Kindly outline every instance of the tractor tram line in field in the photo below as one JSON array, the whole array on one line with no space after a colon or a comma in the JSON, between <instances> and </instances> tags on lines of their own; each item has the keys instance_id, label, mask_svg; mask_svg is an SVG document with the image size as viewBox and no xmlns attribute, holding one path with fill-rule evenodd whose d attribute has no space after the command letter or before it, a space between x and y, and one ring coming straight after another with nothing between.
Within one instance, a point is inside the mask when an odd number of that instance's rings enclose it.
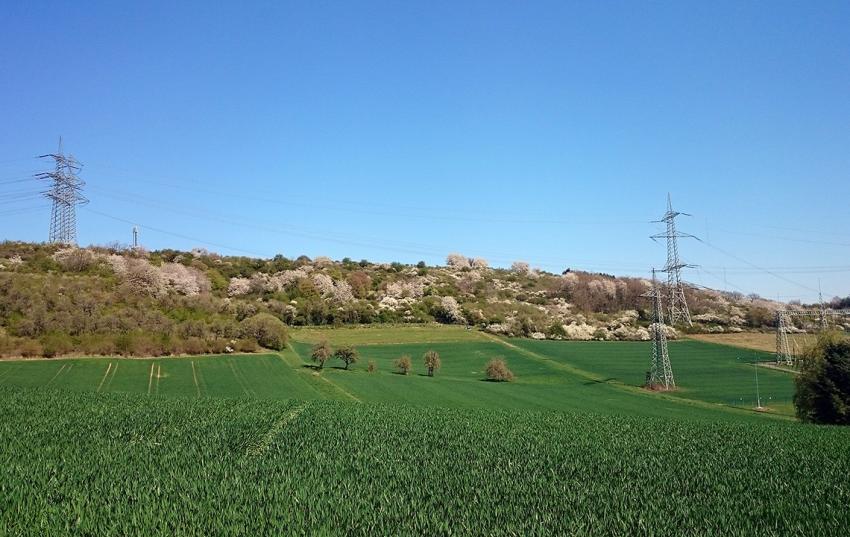
<instances>
[{"instance_id":1,"label":"tractor tram line in field","mask_svg":"<svg viewBox=\"0 0 850 537\"><path fill-rule=\"evenodd\" d=\"M197 397L201 397L201 391L200 386L198 381L198 377L194 360L192 360L191 363L193 379L196 390Z\"/></svg>"},{"instance_id":2,"label":"tractor tram line in field","mask_svg":"<svg viewBox=\"0 0 850 537\"><path fill-rule=\"evenodd\" d=\"M72 366L73 368L73 364L65 363L59 369L56 373L45 385L45 386L49 386L50 385L65 371L66 367L67 367L69 371Z\"/></svg>"},{"instance_id":3,"label":"tractor tram line in field","mask_svg":"<svg viewBox=\"0 0 850 537\"><path fill-rule=\"evenodd\" d=\"M301 403L274 422L271 426L256 442L249 445L246 449L246 457L257 457L267 452L278 435L303 412L306 410L310 403L310 401Z\"/></svg>"},{"instance_id":4,"label":"tractor tram line in field","mask_svg":"<svg viewBox=\"0 0 850 537\"><path fill-rule=\"evenodd\" d=\"M112 369L113 364L114 363L110 362L98 386L96 392L100 392L103 385Z\"/></svg>"},{"instance_id":5,"label":"tractor tram line in field","mask_svg":"<svg viewBox=\"0 0 850 537\"><path fill-rule=\"evenodd\" d=\"M256 397L256 392L250 387L250 383L243 373L239 368L235 361L231 359L232 360L228 360L228 364L231 370L236 381L240 386L245 395L251 397Z\"/></svg>"},{"instance_id":6,"label":"tractor tram line in field","mask_svg":"<svg viewBox=\"0 0 850 537\"><path fill-rule=\"evenodd\" d=\"M111 374L107 380L105 385L104 387L106 391L110 391L109 390L117 374L120 363L120 361L116 361L115 364L114 368L112 368L112 370Z\"/></svg>"},{"instance_id":7,"label":"tractor tram line in field","mask_svg":"<svg viewBox=\"0 0 850 537\"><path fill-rule=\"evenodd\" d=\"M147 392L149 396L152 393L153 383L154 374L156 367L156 363L152 361L149 373L148 387Z\"/></svg>"}]
</instances>

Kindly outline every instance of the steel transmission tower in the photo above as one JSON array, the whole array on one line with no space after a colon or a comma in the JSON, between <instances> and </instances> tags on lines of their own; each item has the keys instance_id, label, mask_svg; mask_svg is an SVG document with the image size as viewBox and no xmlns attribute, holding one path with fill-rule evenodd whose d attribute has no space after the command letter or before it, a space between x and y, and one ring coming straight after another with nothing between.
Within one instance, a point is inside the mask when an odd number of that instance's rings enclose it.
<instances>
[{"instance_id":1,"label":"steel transmission tower","mask_svg":"<svg viewBox=\"0 0 850 537\"><path fill-rule=\"evenodd\" d=\"M780 310L776 312L776 323L777 327L776 334L776 354L777 362L789 365L793 365L796 359L796 352L793 350L789 341L788 334L793 325L787 311Z\"/></svg>"},{"instance_id":2,"label":"steel transmission tower","mask_svg":"<svg viewBox=\"0 0 850 537\"><path fill-rule=\"evenodd\" d=\"M675 383L669 357L664 319L662 300L662 293L659 288L655 269L652 269L652 290L643 296L651 298L653 305L653 322L651 326L652 338L652 362L646 380L646 387L652 389L663 389L668 390L675 387Z\"/></svg>"},{"instance_id":3,"label":"steel transmission tower","mask_svg":"<svg viewBox=\"0 0 850 537\"><path fill-rule=\"evenodd\" d=\"M52 201L52 206L49 238L49 242L75 245L77 240L76 227L76 205L89 202L80 192L85 183L77 176L83 166L71 155L64 155L60 137L58 153L41 155L37 158L51 158L54 162L54 170L36 174L35 178L51 181L50 188L42 193Z\"/></svg>"},{"instance_id":4,"label":"steel transmission tower","mask_svg":"<svg viewBox=\"0 0 850 537\"><path fill-rule=\"evenodd\" d=\"M678 238L697 238L692 235L676 231L675 218L680 215L692 216L686 213L673 211L671 198L668 192L667 201L667 210L662 218L654 223L666 223L666 233L657 234L650 237L654 240L666 238L667 252L667 260L663 270L667 275L668 313L670 324L674 325L680 321L692 326L691 318L684 291L681 275L681 268L695 267L680 261L678 251Z\"/></svg>"}]
</instances>

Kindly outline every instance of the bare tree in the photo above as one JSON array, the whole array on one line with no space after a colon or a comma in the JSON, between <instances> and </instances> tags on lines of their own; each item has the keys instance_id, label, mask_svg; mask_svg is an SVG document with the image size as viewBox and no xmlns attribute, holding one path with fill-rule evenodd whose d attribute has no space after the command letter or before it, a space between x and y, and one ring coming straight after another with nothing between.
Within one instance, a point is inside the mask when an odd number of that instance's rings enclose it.
<instances>
[{"instance_id":1,"label":"bare tree","mask_svg":"<svg viewBox=\"0 0 850 537\"><path fill-rule=\"evenodd\" d=\"M514 375L508 367L505 361L500 358L490 360L486 367L486 373L488 380L495 381L511 381L514 379Z\"/></svg>"},{"instance_id":2,"label":"bare tree","mask_svg":"<svg viewBox=\"0 0 850 537\"><path fill-rule=\"evenodd\" d=\"M430 350L424 354L424 363L426 367L428 372L428 376L433 377L435 371L441 367L441 360L439 355L436 351Z\"/></svg>"},{"instance_id":3,"label":"bare tree","mask_svg":"<svg viewBox=\"0 0 850 537\"><path fill-rule=\"evenodd\" d=\"M398 370L400 374L407 375L412 368L412 363L411 359L409 355L403 355L395 361L395 366Z\"/></svg>"}]
</instances>

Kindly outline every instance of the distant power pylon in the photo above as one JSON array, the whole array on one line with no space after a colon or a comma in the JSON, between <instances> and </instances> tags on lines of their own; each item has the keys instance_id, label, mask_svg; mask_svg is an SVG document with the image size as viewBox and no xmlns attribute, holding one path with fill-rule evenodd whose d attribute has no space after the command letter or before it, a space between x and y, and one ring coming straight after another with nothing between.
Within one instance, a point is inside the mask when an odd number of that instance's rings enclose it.
<instances>
[{"instance_id":1,"label":"distant power pylon","mask_svg":"<svg viewBox=\"0 0 850 537\"><path fill-rule=\"evenodd\" d=\"M77 243L76 220L76 205L89 202L80 192L85 183L77 176L83 166L71 155L64 155L60 137L58 153L41 155L37 158L49 158L53 159L55 166L53 171L35 174L35 178L51 181L50 188L42 193L48 198L52 200L52 206L49 237L49 242L73 245Z\"/></svg>"},{"instance_id":2,"label":"distant power pylon","mask_svg":"<svg viewBox=\"0 0 850 537\"><path fill-rule=\"evenodd\" d=\"M804 331L796 328L793 322L793 318L799 318L804 325L816 319L820 330L829 329L829 319L841 319L845 324L850 318L850 309L840 310L826 309L822 304L818 309L798 310L777 310L776 315L776 362L788 365L796 365L801 355L801 348L788 334Z\"/></svg>"},{"instance_id":3,"label":"distant power pylon","mask_svg":"<svg viewBox=\"0 0 850 537\"><path fill-rule=\"evenodd\" d=\"M681 269L695 267L680 261L678 251L678 238L697 238L692 235L676 231L675 218L680 215L692 216L686 213L673 211L671 198L668 192L667 201L667 210L662 219L654 222L666 224L666 232L650 236L653 240L665 238L667 246L667 260L663 270L667 275L668 315L671 326L681 321L692 327L691 318L684 291L681 275Z\"/></svg>"},{"instance_id":4,"label":"distant power pylon","mask_svg":"<svg viewBox=\"0 0 850 537\"><path fill-rule=\"evenodd\" d=\"M139 231L138 226L134 226L132 230L133 240L133 246L132 244L133 249L138 249L139 247L139 240L138 242L139 235Z\"/></svg>"},{"instance_id":5,"label":"distant power pylon","mask_svg":"<svg viewBox=\"0 0 850 537\"><path fill-rule=\"evenodd\" d=\"M796 359L797 354L796 349L792 349L791 342L788 337L789 332L794 328L791 320L787 311L781 310L776 311L776 358L778 363L783 363L789 365L793 365Z\"/></svg>"},{"instance_id":6,"label":"distant power pylon","mask_svg":"<svg viewBox=\"0 0 850 537\"><path fill-rule=\"evenodd\" d=\"M664 318L662 300L662 294L656 276L656 270L652 269L652 290L643 296L652 298L653 308L653 322L651 326L652 338L652 360L646 380L646 387L652 389L667 389L675 388L675 382L670 362L666 337L666 327L664 323Z\"/></svg>"}]
</instances>

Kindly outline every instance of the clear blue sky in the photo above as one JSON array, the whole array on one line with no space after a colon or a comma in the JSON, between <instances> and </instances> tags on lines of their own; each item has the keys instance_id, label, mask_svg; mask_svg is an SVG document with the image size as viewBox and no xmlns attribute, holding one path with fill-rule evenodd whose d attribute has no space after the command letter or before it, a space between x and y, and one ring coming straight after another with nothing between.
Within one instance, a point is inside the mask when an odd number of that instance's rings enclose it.
<instances>
[{"instance_id":1,"label":"clear blue sky","mask_svg":"<svg viewBox=\"0 0 850 537\"><path fill-rule=\"evenodd\" d=\"M91 203L78 211L80 243L130 242L131 221L142 225L141 240L149 248L206 246L223 253L311 255L439 263L453 250L503 266L518 258L554 272L567 267L641 276L664 263L665 247L648 239L671 191L676 208L694 214L680 226L710 243L682 242L682 259L703 267L686 272L687 280L712 287L754 291L773 298L815 300L819 277L826 296L850 292L850 2L461 2L309 2L85 2L7 2L0 17L0 238L45 241L50 214L45 201L18 198L37 187L17 180L42 167L30 157L56 149L58 135L85 166L82 174Z\"/></svg>"}]
</instances>

